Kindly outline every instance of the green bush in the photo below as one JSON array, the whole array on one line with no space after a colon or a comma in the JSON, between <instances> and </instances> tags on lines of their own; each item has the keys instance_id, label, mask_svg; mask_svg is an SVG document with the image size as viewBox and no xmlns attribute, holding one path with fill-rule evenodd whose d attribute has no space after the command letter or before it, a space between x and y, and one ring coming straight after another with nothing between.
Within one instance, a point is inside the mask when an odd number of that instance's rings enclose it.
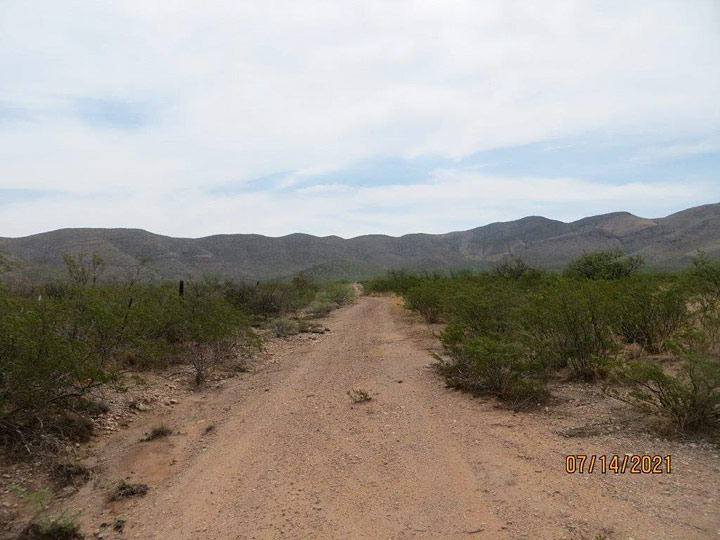
<instances>
[{"instance_id":1,"label":"green bush","mask_svg":"<svg viewBox=\"0 0 720 540\"><path fill-rule=\"evenodd\" d=\"M272 321L270 327L274 334L278 337L284 337L292 335L297 335L299 332L299 324L296 320L288 318L279 318Z\"/></svg>"},{"instance_id":2,"label":"green bush","mask_svg":"<svg viewBox=\"0 0 720 540\"><path fill-rule=\"evenodd\" d=\"M627 256L620 250L606 250L594 252L585 253L567 266L565 273L568 277L589 279L592 280L614 280L627 277L638 272L644 264L644 259L640 256Z\"/></svg>"},{"instance_id":3,"label":"green bush","mask_svg":"<svg viewBox=\"0 0 720 540\"><path fill-rule=\"evenodd\" d=\"M702 253L694 259L692 267L686 272L685 283L690 294L691 317L694 324L703 335L709 349L716 353L720 352L720 261L712 259Z\"/></svg>"},{"instance_id":4,"label":"green bush","mask_svg":"<svg viewBox=\"0 0 720 540\"><path fill-rule=\"evenodd\" d=\"M329 304L334 304L338 306L346 305L352 302L355 297L354 289L351 285L342 283L333 283L322 286L315 296L314 301L317 302Z\"/></svg>"},{"instance_id":5,"label":"green bush","mask_svg":"<svg viewBox=\"0 0 720 540\"><path fill-rule=\"evenodd\" d=\"M404 294L405 304L406 308L417 312L429 323L435 323L439 322L444 296L444 292L437 282L424 282L408 289Z\"/></svg>"},{"instance_id":6,"label":"green bush","mask_svg":"<svg viewBox=\"0 0 720 540\"><path fill-rule=\"evenodd\" d=\"M417 274L408 270L402 269L388 271L384 277L375 278L364 283L365 290L369 292L393 292L401 294L406 292L410 288L418 284L423 278Z\"/></svg>"},{"instance_id":7,"label":"green bush","mask_svg":"<svg viewBox=\"0 0 720 540\"><path fill-rule=\"evenodd\" d=\"M249 285L208 278L201 282L186 282L182 296L176 283L141 283L136 275L126 282L100 282L105 265L98 256L66 255L68 280L19 287L10 292L0 289L0 440L18 442L29 451L33 430L45 437L51 434L59 439L80 436L83 418L91 412L81 407L82 397L90 388L111 381L120 370L162 368L177 362L189 363L194 368L196 384L201 385L219 363L238 357L238 351L251 351L259 348L260 340L251 327L275 318L276 331L282 334L297 332L297 322L287 318L314 302L316 313L352 301L354 289L346 284L329 284L321 287L301 275L287 282L276 281Z\"/></svg>"},{"instance_id":8,"label":"green bush","mask_svg":"<svg viewBox=\"0 0 720 540\"><path fill-rule=\"evenodd\" d=\"M540 271L530 266L522 259L514 255L508 255L493 266L493 273L498 276L505 278L514 280L527 279L534 279L540 276Z\"/></svg>"},{"instance_id":9,"label":"green bush","mask_svg":"<svg viewBox=\"0 0 720 540\"><path fill-rule=\"evenodd\" d=\"M80 396L91 387L107 381L110 376L97 344L84 340L72 312L57 302L49 299L39 300L10 299L0 289L0 432L5 435L19 431L20 427L39 423L43 414L57 415L71 398Z\"/></svg>"},{"instance_id":10,"label":"green bush","mask_svg":"<svg viewBox=\"0 0 720 540\"><path fill-rule=\"evenodd\" d=\"M586 254L569 266L565 276L528 272L520 260L506 260L490 273L457 272L448 277L395 271L367 284L366 289L402 293L408 306L432 320L443 319L447 324L440 336L447 357L438 358L437 368L451 386L476 393L489 394L513 403L540 402L547 396L546 378L559 375L595 382L615 372L622 385L611 392L649 413L663 415L680 431L693 432L717 428L719 420L720 367L717 357L720 344L720 263L701 255L684 275L638 274L643 259L624 256L619 250ZM681 364L667 368L648 360L620 364L618 353L623 343L638 343L651 353L680 351Z\"/></svg>"},{"instance_id":11,"label":"green bush","mask_svg":"<svg viewBox=\"0 0 720 540\"><path fill-rule=\"evenodd\" d=\"M704 253L700 252L692 261L692 266L688 269L687 274L690 278L693 286L698 293L716 298L720 298L720 260L713 259Z\"/></svg>"},{"instance_id":12,"label":"green bush","mask_svg":"<svg viewBox=\"0 0 720 540\"><path fill-rule=\"evenodd\" d=\"M339 307L339 305L332 302L315 300L307 306L306 311L307 316L311 318L319 318L327 315L331 312Z\"/></svg>"},{"instance_id":13,"label":"green bush","mask_svg":"<svg viewBox=\"0 0 720 540\"><path fill-rule=\"evenodd\" d=\"M267 319L280 316L300 310L311 302L319 290L318 286L303 276L299 276L289 282L273 281L263 283L259 282L253 286L241 283L225 283L224 288L224 293L229 302L252 317L263 319Z\"/></svg>"},{"instance_id":14,"label":"green bush","mask_svg":"<svg viewBox=\"0 0 720 540\"><path fill-rule=\"evenodd\" d=\"M466 341L452 353L449 361L438 362L438 370L444 375L449 386L480 394L491 394L504 401L512 402L517 405L542 402L547 396L545 382L536 364L527 360L525 351L514 341L498 336L474 337Z\"/></svg>"},{"instance_id":15,"label":"green bush","mask_svg":"<svg viewBox=\"0 0 720 540\"><path fill-rule=\"evenodd\" d=\"M443 304L443 313L449 324L447 332L446 343L453 332L461 335L473 336L498 333L502 334L510 332L518 326L514 311L524 302L527 295L527 289L519 284L502 279L494 279L489 276L484 276L447 283L445 287L445 300Z\"/></svg>"},{"instance_id":16,"label":"green bush","mask_svg":"<svg viewBox=\"0 0 720 540\"><path fill-rule=\"evenodd\" d=\"M190 287L185 296L179 297L175 285L129 286L95 284L91 286L52 287L52 294L42 294L28 298L0 293L0 435L8 441L22 437L34 426L45 425L45 433L56 432L60 435L75 431L66 429L67 410L75 410L78 399L91 388L109 382L118 370L130 366L141 368L160 366L179 361L190 361L203 378L209 368L230 351L235 343L256 344L258 339L252 332L246 315L211 288L201 285Z\"/></svg>"},{"instance_id":17,"label":"green bush","mask_svg":"<svg viewBox=\"0 0 720 540\"><path fill-rule=\"evenodd\" d=\"M538 360L551 369L568 368L570 377L590 381L606 376L610 365L610 357L619 349L611 331L615 315L610 293L606 285L598 283L581 283L559 280L554 284L535 293L519 315L522 320L524 342Z\"/></svg>"},{"instance_id":18,"label":"green bush","mask_svg":"<svg viewBox=\"0 0 720 540\"><path fill-rule=\"evenodd\" d=\"M666 351L670 339L688 323L689 317L687 294L678 286L658 286L655 280L645 277L641 279L626 280L620 283L616 291L616 299L618 310L616 321L616 329L626 343L637 343L651 353L658 353Z\"/></svg>"},{"instance_id":19,"label":"green bush","mask_svg":"<svg viewBox=\"0 0 720 540\"><path fill-rule=\"evenodd\" d=\"M619 377L630 389L629 393L624 397L615 392L614 396L627 401L644 412L660 414L669 420L674 428L681 432L694 432L717 429L720 425L720 362L716 359L695 353L686 353L683 361L675 373L667 373L659 363L647 360L631 362L619 371Z\"/></svg>"}]
</instances>

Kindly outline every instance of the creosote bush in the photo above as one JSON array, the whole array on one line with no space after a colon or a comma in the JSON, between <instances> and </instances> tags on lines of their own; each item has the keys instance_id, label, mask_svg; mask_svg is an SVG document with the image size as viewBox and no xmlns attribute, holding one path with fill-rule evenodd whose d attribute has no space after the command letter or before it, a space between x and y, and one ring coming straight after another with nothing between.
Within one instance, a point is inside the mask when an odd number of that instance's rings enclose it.
<instances>
[{"instance_id":1,"label":"creosote bush","mask_svg":"<svg viewBox=\"0 0 720 540\"><path fill-rule=\"evenodd\" d=\"M541 276L541 272L527 264L523 259L514 255L508 255L495 264L493 271L495 275L514 280L527 279L536 279Z\"/></svg>"},{"instance_id":2,"label":"creosote bush","mask_svg":"<svg viewBox=\"0 0 720 540\"><path fill-rule=\"evenodd\" d=\"M138 483L128 483L123 480L121 480L115 487L110 494L109 499L110 501L114 501L132 497L145 496L147 493L149 488L146 484Z\"/></svg>"},{"instance_id":3,"label":"creosote bush","mask_svg":"<svg viewBox=\"0 0 720 540\"><path fill-rule=\"evenodd\" d=\"M167 437L173 433L171 428L164 424L160 424L153 427L145 434L141 440L143 442L147 442Z\"/></svg>"},{"instance_id":4,"label":"creosote bush","mask_svg":"<svg viewBox=\"0 0 720 540\"><path fill-rule=\"evenodd\" d=\"M628 402L642 411L659 415L666 418L670 423L671 427L680 432L693 432L717 430L720 426L720 362L698 353L686 353L675 373L667 373L660 364L647 360L631 362L619 371L619 376L629 389L627 393L621 394L616 390L610 392L615 397Z\"/></svg>"},{"instance_id":5,"label":"creosote bush","mask_svg":"<svg viewBox=\"0 0 720 540\"><path fill-rule=\"evenodd\" d=\"M565 369L570 378L592 381L607 376L609 360L618 349L612 330L614 311L606 284L573 283L558 280L532 294L525 305L518 310L518 322L522 328L522 339L532 355L550 369L556 370Z\"/></svg>"},{"instance_id":6,"label":"creosote bush","mask_svg":"<svg viewBox=\"0 0 720 540\"><path fill-rule=\"evenodd\" d=\"M413 286L404 293L405 304L407 308L418 312L429 323L435 323L439 322L440 316L442 310L443 292L437 285L431 282L427 282Z\"/></svg>"},{"instance_id":7,"label":"creosote bush","mask_svg":"<svg viewBox=\"0 0 720 540\"><path fill-rule=\"evenodd\" d=\"M594 280L615 280L625 278L638 272L644 264L644 258L640 256L626 256L622 250L607 250L586 253L568 265L565 271L565 275L569 277Z\"/></svg>"},{"instance_id":8,"label":"creosote bush","mask_svg":"<svg viewBox=\"0 0 720 540\"><path fill-rule=\"evenodd\" d=\"M525 353L519 345L506 337L498 336L478 336L464 342L452 353L450 362L438 358L437 368L445 377L449 386L480 394L491 394L503 401L509 402L516 406L534 405L545 401L548 396L545 386L543 373L534 362L530 361Z\"/></svg>"},{"instance_id":9,"label":"creosote bush","mask_svg":"<svg viewBox=\"0 0 720 540\"><path fill-rule=\"evenodd\" d=\"M276 337L282 337L296 335L300 332L300 326L298 321L294 319L284 317L273 320L271 324L271 328Z\"/></svg>"},{"instance_id":10,"label":"creosote bush","mask_svg":"<svg viewBox=\"0 0 720 540\"><path fill-rule=\"evenodd\" d=\"M688 294L675 284L668 286L660 286L651 279L646 278L642 280L630 279L622 283L616 288L617 320L617 331L622 337L625 343L638 343L650 354L665 352L672 337L689 323Z\"/></svg>"},{"instance_id":11,"label":"creosote bush","mask_svg":"<svg viewBox=\"0 0 720 540\"><path fill-rule=\"evenodd\" d=\"M353 288L346 284L321 286L301 276L290 281L247 284L210 279L185 282L184 294L180 296L177 283L149 283L143 281L139 269L126 280L102 281L105 264L97 255L74 254L66 256L67 278L10 289L0 288L0 441L15 449L31 454L39 441L54 452L62 439L87 440L90 432L82 427L87 417L102 413L89 405L85 397L90 390L116 380L123 371L163 368L179 363L192 365L196 384L200 387L218 365L233 362L258 350L262 341L252 328L272 318L285 318L297 313L312 302L329 303L332 307L351 301ZM50 437L55 437L57 444L50 444Z\"/></svg>"},{"instance_id":12,"label":"creosote bush","mask_svg":"<svg viewBox=\"0 0 720 540\"><path fill-rule=\"evenodd\" d=\"M342 306L346 305L352 302L355 296L353 288L349 284L339 283L333 283L324 286L319 290L314 299L315 302L326 303Z\"/></svg>"},{"instance_id":13,"label":"creosote bush","mask_svg":"<svg viewBox=\"0 0 720 540\"><path fill-rule=\"evenodd\" d=\"M446 379L448 385L478 394L488 394L511 403L527 404L540 403L548 396L546 382L576 379L588 382L604 381L610 394L624 400L648 414L663 416L679 432L718 431L718 397L720 361L720 263L700 253L688 270L678 274L641 273L642 259L611 250L584 254L561 275L532 271L518 258L508 257L489 272L457 272L447 275L395 271L365 284L366 291L393 291L403 296L406 307L423 315L428 320L448 323L439 334L445 354L437 357L437 369ZM641 350L630 361L622 351L632 345Z\"/></svg>"}]
</instances>

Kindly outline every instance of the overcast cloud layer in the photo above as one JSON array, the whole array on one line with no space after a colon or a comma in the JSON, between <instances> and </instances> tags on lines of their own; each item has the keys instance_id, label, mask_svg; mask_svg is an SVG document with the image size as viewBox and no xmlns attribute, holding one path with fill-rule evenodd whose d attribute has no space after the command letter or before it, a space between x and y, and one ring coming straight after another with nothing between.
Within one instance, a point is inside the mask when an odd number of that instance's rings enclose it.
<instances>
[{"instance_id":1,"label":"overcast cloud layer","mask_svg":"<svg viewBox=\"0 0 720 540\"><path fill-rule=\"evenodd\" d=\"M18 236L64 227L137 227L179 237L238 232L280 235L296 231L347 236L369 233L445 232L535 214L566 220L620 209L655 218L689 206L720 201L720 9L718 1L552 1L548 2L476 1L277 1L273 2L124 0L112 2L0 0L0 236Z\"/></svg>"}]
</instances>

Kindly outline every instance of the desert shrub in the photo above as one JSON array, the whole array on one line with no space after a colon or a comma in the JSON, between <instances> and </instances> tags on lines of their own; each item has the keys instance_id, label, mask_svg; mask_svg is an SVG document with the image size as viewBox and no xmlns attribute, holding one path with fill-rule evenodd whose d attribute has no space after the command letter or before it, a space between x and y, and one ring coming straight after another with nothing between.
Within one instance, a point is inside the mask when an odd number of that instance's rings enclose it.
<instances>
[{"instance_id":1,"label":"desert shrub","mask_svg":"<svg viewBox=\"0 0 720 540\"><path fill-rule=\"evenodd\" d=\"M199 345L195 343L189 343L186 347L186 353L188 357L194 373L194 382L196 387L202 386L222 359L228 357L231 346L228 342L217 342Z\"/></svg>"},{"instance_id":2,"label":"desert shrub","mask_svg":"<svg viewBox=\"0 0 720 540\"><path fill-rule=\"evenodd\" d=\"M171 428L164 424L160 424L153 427L141 438L141 442L147 442L167 437L173 433Z\"/></svg>"},{"instance_id":3,"label":"desert shrub","mask_svg":"<svg viewBox=\"0 0 720 540\"><path fill-rule=\"evenodd\" d=\"M313 321L308 318L297 319L299 333L303 333L324 334L328 330L325 326Z\"/></svg>"},{"instance_id":4,"label":"desert shrub","mask_svg":"<svg viewBox=\"0 0 720 540\"><path fill-rule=\"evenodd\" d=\"M215 367L223 360L231 356L237 340L242 339L247 342L254 341L254 336L247 326L247 322L243 315L221 299L217 297L201 298L190 299L189 305L184 306L184 316L174 330L179 334L185 352L194 368L196 385L202 384Z\"/></svg>"},{"instance_id":5,"label":"desert shrub","mask_svg":"<svg viewBox=\"0 0 720 540\"><path fill-rule=\"evenodd\" d=\"M95 414L91 408L82 406L83 396L90 388L111 381L120 370L162 368L176 362L187 362L194 368L196 384L201 384L218 364L239 354L250 354L260 347L260 339L250 328L261 321L294 313L315 301L318 313L352 299L352 288L347 285L328 285L322 288L302 276L283 282L278 281L254 284L224 283L214 278L185 283L184 294L180 294L176 283L140 283L138 271L126 282L100 282L104 264L100 257L78 254L65 256L68 280L18 287L12 294L0 289L0 441L18 440L29 451L28 441L33 429L44 425L43 435L52 434L62 439L74 436L68 418Z\"/></svg>"},{"instance_id":6,"label":"desert shrub","mask_svg":"<svg viewBox=\"0 0 720 540\"><path fill-rule=\"evenodd\" d=\"M323 286L315 297L315 301L323 303L335 304L341 306L348 304L353 301L355 296L354 291L351 285L342 283L332 283Z\"/></svg>"},{"instance_id":7,"label":"desert shrub","mask_svg":"<svg viewBox=\"0 0 720 540\"><path fill-rule=\"evenodd\" d=\"M80 512L69 515L64 511L53 517L48 516L48 505L52 497L50 490L46 488L34 491L18 487L14 489L18 496L28 501L34 508L34 514L30 521L20 532L17 538L21 540L68 540L81 539L80 528L75 519Z\"/></svg>"},{"instance_id":8,"label":"desert shrub","mask_svg":"<svg viewBox=\"0 0 720 540\"><path fill-rule=\"evenodd\" d=\"M78 463L63 462L55 465L51 471L52 476L60 486L76 485L80 485L86 482L91 477L91 470L84 466Z\"/></svg>"},{"instance_id":9,"label":"desert shrub","mask_svg":"<svg viewBox=\"0 0 720 540\"><path fill-rule=\"evenodd\" d=\"M339 305L332 302L315 300L307 306L306 311L307 316L313 318L319 318L327 315L331 312L339 307Z\"/></svg>"},{"instance_id":10,"label":"desert shrub","mask_svg":"<svg viewBox=\"0 0 720 540\"><path fill-rule=\"evenodd\" d=\"M496 263L492 270L495 275L509 279L515 280L526 279L532 279L540 276L540 272L526 263L522 258L514 255L506 255L503 259Z\"/></svg>"},{"instance_id":11,"label":"desert shrub","mask_svg":"<svg viewBox=\"0 0 720 540\"><path fill-rule=\"evenodd\" d=\"M701 252L693 261L691 268L685 274L684 283L690 295L689 304L693 323L702 333L710 350L717 352L720 348L720 260L712 259Z\"/></svg>"},{"instance_id":12,"label":"desert shrub","mask_svg":"<svg viewBox=\"0 0 720 540\"><path fill-rule=\"evenodd\" d=\"M445 378L447 385L480 394L491 394L502 400L518 404L538 403L547 397L544 380L537 364L527 360L526 352L514 341L504 336L482 336L466 340L451 353L450 360L438 361L437 368Z\"/></svg>"},{"instance_id":13,"label":"desert shrub","mask_svg":"<svg viewBox=\"0 0 720 540\"><path fill-rule=\"evenodd\" d=\"M443 304L443 313L449 324L444 337L445 344L449 344L451 335L464 336L472 336L498 333L502 334L512 331L516 324L514 313L518 306L522 304L527 293L525 288L516 283L501 279L494 279L487 277L447 283L445 287L445 300Z\"/></svg>"},{"instance_id":14,"label":"desert shrub","mask_svg":"<svg viewBox=\"0 0 720 540\"><path fill-rule=\"evenodd\" d=\"M694 432L717 429L720 425L720 361L701 354L686 351L683 361L675 372L666 372L659 363L647 360L630 362L619 371L619 379L628 386L629 392L622 396L618 391L610 392L616 397L630 403L644 412L658 414L668 419L673 427L680 432Z\"/></svg>"},{"instance_id":15,"label":"desert shrub","mask_svg":"<svg viewBox=\"0 0 720 540\"><path fill-rule=\"evenodd\" d=\"M653 279L644 276L643 279L625 280L619 284L615 292L617 309L616 328L626 343L637 343L651 353L658 353L666 351L670 339L687 324L689 317L687 302L687 294L678 286L668 286L660 285Z\"/></svg>"},{"instance_id":16,"label":"desert shrub","mask_svg":"<svg viewBox=\"0 0 720 540\"><path fill-rule=\"evenodd\" d=\"M128 483L122 480L113 488L108 500L112 501L141 496L145 496L147 493L149 488L146 484L138 483Z\"/></svg>"},{"instance_id":17,"label":"desert shrub","mask_svg":"<svg viewBox=\"0 0 720 540\"><path fill-rule=\"evenodd\" d=\"M72 254L66 253L62 255L63 260L69 278L72 283L79 286L84 286L89 284L94 285L106 269L106 265L102 258L96 253L88 254L83 252Z\"/></svg>"},{"instance_id":18,"label":"desert shrub","mask_svg":"<svg viewBox=\"0 0 720 540\"><path fill-rule=\"evenodd\" d=\"M44 428L46 433L55 435L60 438L75 442L88 442L94 431L94 425L92 421L85 416L68 411L64 411L51 418L44 420Z\"/></svg>"},{"instance_id":19,"label":"desert shrub","mask_svg":"<svg viewBox=\"0 0 720 540\"><path fill-rule=\"evenodd\" d=\"M7 272L11 270L12 268L8 261L7 262L7 257L0 253L0 274L2 274Z\"/></svg>"},{"instance_id":20,"label":"desert shrub","mask_svg":"<svg viewBox=\"0 0 720 540\"><path fill-rule=\"evenodd\" d=\"M94 385L107 381L109 376L96 345L77 338L73 316L58 302L46 299L42 300L9 299L0 290L0 430L6 435L10 432L16 432L22 426L40 422L42 417L59 413L71 398L81 395Z\"/></svg>"},{"instance_id":21,"label":"desert shrub","mask_svg":"<svg viewBox=\"0 0 720 540\"><path fill-rule=\"evenodd\" d=\"M297 335L299 332L299 325L298 321L293 319L287 318L279 318L274 320L273 320L270 326L271 329L277 337L283 337L293 335Z\"/></svg>"},{"instance_id":22,"label":"desert shrub","mask_svg":"<svg viewBox=\"0 0 720 540\"><path fill-rule=\"evenodd\" d=\"M226 299L235 307L252 317L264 320L297 311L311 302L319 289L317 285L302 276L298 276L289 282L274 281L266 282L258 282L254 286L242 283L236 283L228 282L223 285L223 293Z\"/></svg>"},{"instance_id":23,"label":"desert shrub","mask_svg":"<svg viewBox=\"0 0 720 540\"><path fill-rule=\"evenodd\" d=\"M369 392L363 389L350 389L347 393L353 403L362 403L371 401L372 397Z\"/></svg>"},{"instance_id":24,"label":"desert shrub","mask_svg":"<svg viewBox=\"0 0 720 540\"><path fill-rule=\"evenodd\" d=\"M38 520L27 525L19 534L18 540L73 540L85 538L80 531L80 526L73 518L62 515L55 518Z\"/></svg>"},{"instance_id":25,"label":"desert shrub","mask_svg":"<svg viewBox=\"0 0 720 540\"><path fill-rule=\"evenodd\" d=\"M592 280L614 280L627 277L638 272L644 263L644 259L640 256L627 256L619 249L617 250L609 250L585 253L567 266L565 273L568 277L589 279Z\"/></svg>"},{"instance_id":26,"label":"desert shrub","mask_svg":"<svg viewBox=\"0 0 720 540\"><path fill-rule=\"evenodd\" d=\"M398 270L391 270L387 272L385 276L366 281L363 285L366 291L375 292L394 292L402 294L417 284L424 279L419 275L406 269L400 269Z\"/></svg>"},{"instance_id":27,"label":"desert shrub","mask_svg":"<svg viewBox=\"0 0 720 540\"><path fill-rule=\"evenodd\" d=\"M534 356L550 369L568 368L570 377L591 381L606 376L610 365L610 358L618 349L611 330L616 310L606 284L570 282L559 280L532 295L529 301L519 314L523 328L523 340Z\"/></svg>"},{"instance_id":28,"label":"desert shrub","mask_svg":"<svg viewBox=\"0 0 720 540\"><path fill-rule=\"evenodd\" d=\"M112 380L116 372L128 366L139 368L163 367L172 362L187 361L195 367L197 380L201 382L218 362L233 355L236 346L257 347L260 339L251 331L248 313L230 302L219 287L211 284L189 284L185 296L179 296L175 284L140 285L93 284L90 276L87 283L78 278L80 284L74 283L29 297L8 294L0 289L0 439L6 442L19 441L29 451L29 439L34 428L44 427L41 434L78 440L77 422L67 422L70 418L94 413L83 406L82 396L90 389Z\"/></svg>"},{"instance_id":29,"label":"desert shrub","mask_svg":"<svg viewBox=\"0 0 720 540\"><path fill-rule=\"evenodd\" d=\"M279 315L283 313L287 303L287 299L282 290L277 286L273 284L258 284L255 289L254 293L247 304L250 312L254 315L267 318Z\"/></svg>"},{"instance_id":30,"label":"desert shrub","mask_svg":"<svg viewBox=\"0 0 720 540\"><path fill-rule=\"evenodd\" d=\"M692 265L686 273L691 280L693 286L697 292L709 296L720 297L720 260L711 258L706 254L701 252L692 261Z\"/></svg>"},{"instance_id":31,"label":"desert shrub","mask_svg":"<svg viewBox=\"0 0 720 540\"><path fill-rule=\"evenodd\" d=\"M435 323L439 321L444 297L444 292L439 282L433 281L423 282L408 289L403 295L406 307L421 314L427 323Z\"/></svg>"},{"instance_id":32,"label":"desert shrub","mask_svg":"<svg viewBox=\"0 0 720 540\"><path fill-rule=\"evenodd\" d=\"M301 273L293 278L289 283L290 288L294 290L295 302L291 309L296 309L305 305L311 301L317 293L319 289L319 287L313 280Z\"/></svg>"},{"instance_id":33,"label":"desert shrub","mask_svg":"<svg viewBox=\"0 0 720 540\"><path fill-rule=\"evenodd\" d=\"M101 400L89 399L81 396L77 398L69 400L68 406L70 410L82 414L86 414L90 416L97 416L109 412L110 408L108 404ZM139 376L135 375L134 379L141 379Z\"/></svg>"}]
</instances>

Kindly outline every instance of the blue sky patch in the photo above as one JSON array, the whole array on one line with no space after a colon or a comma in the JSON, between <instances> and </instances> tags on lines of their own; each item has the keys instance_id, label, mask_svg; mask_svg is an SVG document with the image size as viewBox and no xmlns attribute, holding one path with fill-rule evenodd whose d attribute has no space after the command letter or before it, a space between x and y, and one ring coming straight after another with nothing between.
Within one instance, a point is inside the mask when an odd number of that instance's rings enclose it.
<instances>
[{"instance_id":1,"label":"blue sky patch","mask_svg":"<svg viewBox=\"0 0 720 540\"><path fill-rule=\"evenodd\" d=\"M150 119L148 108L145 104L129 101L106 99L82 98L73 100L73 112L75 116L85 123L97 127L124 129L130 130L140 128L149 123Z\"/></svg>"}]
</instances>

